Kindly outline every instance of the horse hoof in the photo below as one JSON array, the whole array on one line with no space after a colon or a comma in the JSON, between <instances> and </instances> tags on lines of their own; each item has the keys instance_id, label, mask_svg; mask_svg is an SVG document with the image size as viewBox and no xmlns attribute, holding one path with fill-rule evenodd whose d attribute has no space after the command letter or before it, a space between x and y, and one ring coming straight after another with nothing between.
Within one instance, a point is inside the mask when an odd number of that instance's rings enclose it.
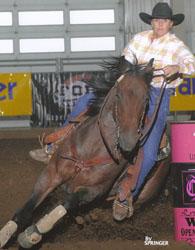
<instances>
[{"instance_id":1,"label":"horse hoof","mask_svg":"<svg viewBox=\"0 0 195 250\"><path fill-rule=\"evenodd\" d=\"M18 242L22 247L28 249L26 248L30 248L42 240L42 236L38 231L35 226L31 226L27 228L24 232L19 234L18 238Z\"/></svg>"},{"instance_id":2,"label":"horse hoof","mask_svg":"<svg viewBox=\"0 0 195 250\"><path fill-rule=\"evenodd\" d=\"M16 231L18 226L17 225L14 221L11 220L1 229L0 234L0 247L1 249L4 245L5 247L5 245L11 237Z\"/></svg>"}]
</instances>

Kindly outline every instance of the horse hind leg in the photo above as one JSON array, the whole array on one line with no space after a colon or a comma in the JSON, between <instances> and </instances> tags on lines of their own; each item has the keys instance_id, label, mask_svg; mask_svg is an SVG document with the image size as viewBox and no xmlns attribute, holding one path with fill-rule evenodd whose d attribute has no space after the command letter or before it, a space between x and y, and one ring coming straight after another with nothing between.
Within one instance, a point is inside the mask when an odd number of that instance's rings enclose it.
<instances>
[{"instance_id":1,"label":"horse hind leg","mask_svg":"<svg viewBox=\"0 0 195 250\"><path fill-rule=\"evenodd\" d=\"M56 172L54 165L49 165L42 173L35 185L32 193L30 197L21 209L18 210L10 221L1 229L0 234L0 248L2 248L9 240L12 236L17 230L22 228L28 223L32 216L32 214L34 210L45 198L50 192L54 190L57 186L61 184L62 180L58 175Z\"/></svg>"}]
</instances>

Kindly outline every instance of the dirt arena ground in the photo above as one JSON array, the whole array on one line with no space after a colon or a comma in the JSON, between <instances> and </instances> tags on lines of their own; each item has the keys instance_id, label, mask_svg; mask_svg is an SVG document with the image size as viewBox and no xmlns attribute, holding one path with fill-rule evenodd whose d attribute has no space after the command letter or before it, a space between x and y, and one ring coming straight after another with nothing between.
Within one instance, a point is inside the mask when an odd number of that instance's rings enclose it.
<instances>
[{"instance_id":1,"label":"dirt arena ground","mask_svg":"<svg viewBox=\"0 0 195 250\"><path fill-rule=\"evenodd\" d=\"M120 223L115 222L112 217L112 201L103 201L99 204L93 204L93 207L75 211L67 216L55 226L53 230L44 236L42 242L30 249L57 250L146 250L158 250L165 249L183 250L194 249L194 246L184 242L174 242L174 231L172 191L172 178L171 174L168 178L162 191L155 200L141 209L136 211L132 218ZM0 227L1 229L4 225L23 204L29 196L36 180L45 166L44 164L35 161L30 158L28 154L29 150L39 147L37 135L42 134L42 130L33 130L6 131L0 130L0 136L1 140L0 147ZM58 195L54 191L35 212L31 223L35 223L41 217L50 210L57 200ZM158 246L144 245L145 236L152 237L152 241L164 241L168 242L168 246ZM17 243L16 236L6 245L5 249L13 250L22 249ZM47 133L51 132L48 129Z\"/></svg>"}]
</instances>

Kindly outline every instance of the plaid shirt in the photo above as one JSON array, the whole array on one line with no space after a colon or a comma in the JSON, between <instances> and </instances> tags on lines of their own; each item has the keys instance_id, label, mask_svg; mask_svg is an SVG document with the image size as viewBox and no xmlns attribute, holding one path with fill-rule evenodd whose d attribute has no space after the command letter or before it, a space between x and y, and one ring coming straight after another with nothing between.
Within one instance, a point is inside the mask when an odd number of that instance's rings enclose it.
<instances>
[{"instance_id":1,"label":"plaid shirt","mask_svg":"<svg viewBox=\"0 0 195 250\"><path fill-rule=\"evenodd\" d=\"M182 41L177 38L174 34L168 33L158 39L152 40L153 31L152 30L146 31L139 33L133 37L131 41L127 45L122 54L128 61L133 62L136 57L139 64L145 63L149 62L151 58L154 58L154 63L153 65L155 69L161 69L167 65L180 65L180 73L191 75L195 74L195 58L188 48L185 45ZM163 81L163 77L155 77L152 84L156 87L160 87ZM179 78L169 84L168 87L172 88L177 86L183 81ZM157 71L156 74L162 74L162 71Z\"/></svg>"}]
</instances>

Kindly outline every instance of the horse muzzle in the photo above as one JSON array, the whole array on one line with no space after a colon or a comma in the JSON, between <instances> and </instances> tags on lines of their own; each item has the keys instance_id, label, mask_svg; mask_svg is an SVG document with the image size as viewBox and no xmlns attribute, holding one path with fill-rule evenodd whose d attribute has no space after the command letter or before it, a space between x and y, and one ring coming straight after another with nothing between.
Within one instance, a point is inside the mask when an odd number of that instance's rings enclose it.
<instances>
[{"instance_id":1,"label":"horse muzzle","mask_svg":"<svg viewBox=\"0 0 195 250\"><path fill-rule=\"evenodd\" d=\"M131 134L131 136L128 132L128 136L125 132L124 134L120 134L118 141L119 142L119 146L122 151L127 152L129 153L133 151L133 150L136 146L138 142L139 137L137 136L139 135Z\"/></svg>"}]
</instances>

